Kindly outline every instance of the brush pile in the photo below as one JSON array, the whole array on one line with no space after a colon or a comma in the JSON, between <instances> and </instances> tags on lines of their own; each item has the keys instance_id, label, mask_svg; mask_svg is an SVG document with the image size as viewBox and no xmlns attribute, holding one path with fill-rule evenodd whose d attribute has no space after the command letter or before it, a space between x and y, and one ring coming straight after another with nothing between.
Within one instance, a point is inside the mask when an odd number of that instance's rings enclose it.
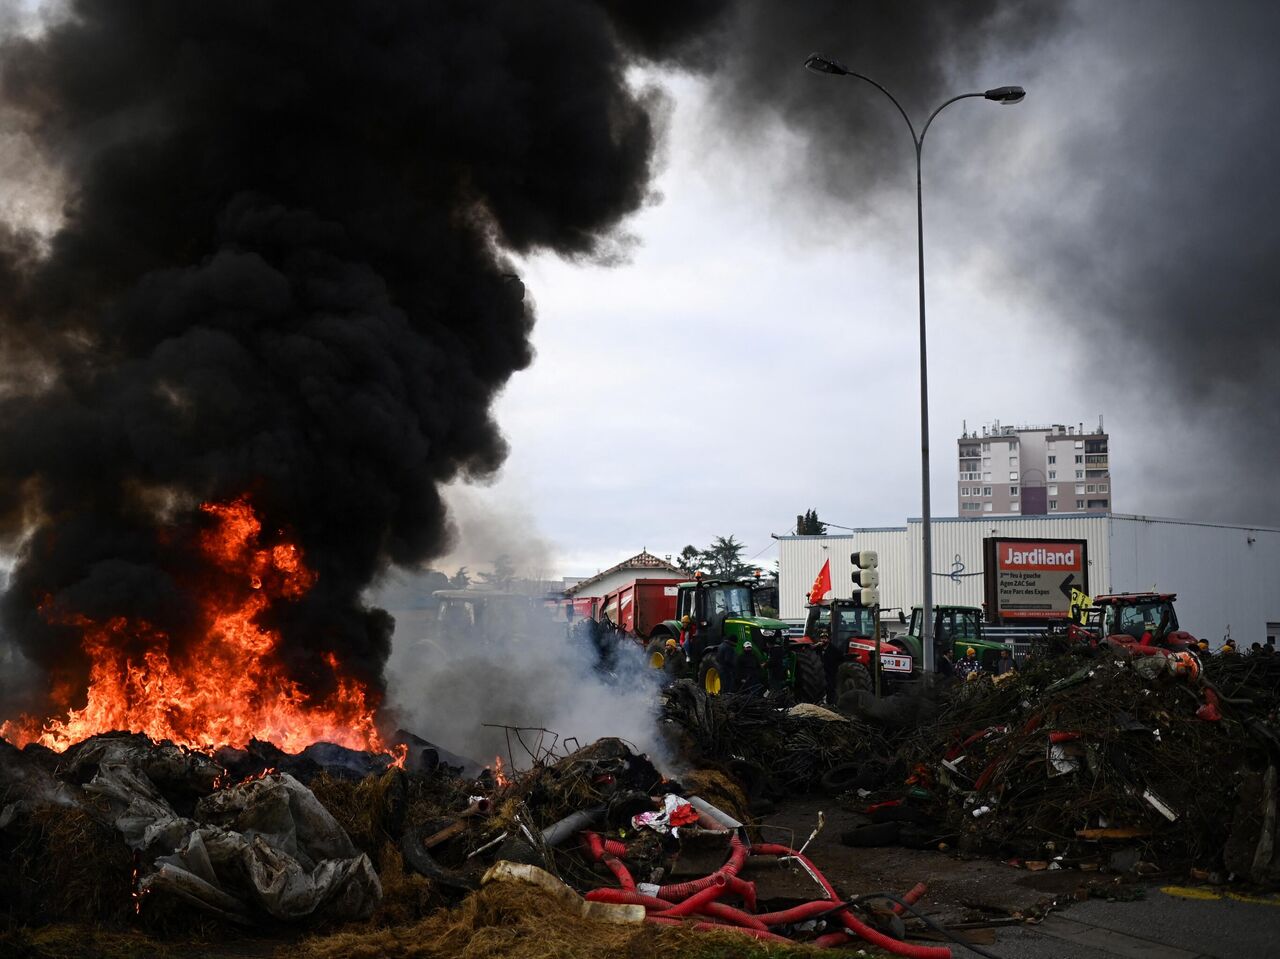
<instances>
[{"instance_id":1,"label":"brush pile","mask_svg":"<svg viewBox=\"0 0 1280 959\"><path fill-rule=\"evenodd\" d=\"M1178 682L1137 660L1069 655L1035 662L1017 674L997 682L986 676L950 688L936 723L920 729L901 747L918 797L916 808L930 810L936 837L958 839L963 848L990 852L1025 862L1031 868L1138 866L1143 869L1189 865L1224 875L1234 873L1265 884L1280 881L1280 867L1275 854L1275 770L1280 761L1276 720L1277 672L1268 658L1252 657L1209 663L1205 686ZM1233 861L1224 861L1223 849L1239 846ZM1221 709L1206 709L1208 699L1217 699Z\"/></svg>"},{"instance_id":2,"label":"brush pile","mask_svg":"<svg viewBox=\"0 0 1280 959\"><path fill-rule=\"evenodd\" d=\"M696 684L683 679L664 690L662 720L679 753L697 766L724 766L744 783L753 797L777 798L814 789L831 770L887 753L888 747L878 730L860 719L810 704L799 704L746 694L708 695Z\"/></svg>"}]
</instances>

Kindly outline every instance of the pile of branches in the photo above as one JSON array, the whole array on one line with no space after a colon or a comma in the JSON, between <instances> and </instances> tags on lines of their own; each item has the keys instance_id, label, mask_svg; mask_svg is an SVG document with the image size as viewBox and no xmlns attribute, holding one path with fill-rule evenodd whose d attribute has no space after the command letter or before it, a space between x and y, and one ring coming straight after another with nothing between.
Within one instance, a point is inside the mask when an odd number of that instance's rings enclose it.
<instances>
[{"instance_id":1,"label":"pile of branches","mask_svg":"<svg viewBox=\"0 0 1280 959\"><path fill-rule=\"evenodd\" d=\"M963 846L1058 865L1104 861L1118 845L1138 852L1140 860L1163 865L1194 864L1219 869L1223 849L1237 821L1241 787L1252 771L1275 762L1274 741L1268 738L1279 677L1243 664L1212 669L1240 679L1222 694L1233 699L1252 682L1258 698L1224 705L1221 720L1204 719L1205 690L1200 686L1153 676L1138 663L1102 656L1090 659L1066 655L1035 662L1021 673L994 683L989 676L958 685L945 695L937 722L918 730L903 747L919 781L933 790L936 813Z\"/></svg>"},{"instance_id":2,"label":"pile of branches","mask_svg":"<svg viewBox=\"0 0 1280 959\"><path fill-rule=\"evenodd\" d=\"M858 719L812 706L794 706L788 702L747 694L708 695L697 685L687 680L676 682L665 690L661 714L663 723L682 755L695 764L726 766L756 792L768 796L807 791L815 787L833 769L887 754L887 748L878 730Z\"/></svg>"}]
</instances>

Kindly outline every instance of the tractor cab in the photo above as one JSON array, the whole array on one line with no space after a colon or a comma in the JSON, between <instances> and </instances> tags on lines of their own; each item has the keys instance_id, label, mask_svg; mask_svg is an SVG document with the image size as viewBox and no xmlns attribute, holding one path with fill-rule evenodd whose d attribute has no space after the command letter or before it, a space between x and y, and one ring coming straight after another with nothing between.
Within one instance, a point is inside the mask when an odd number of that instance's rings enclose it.
<instances>
[{"instance_id":1,"label":"tractor cab","mask_svg":"<svg viewBox=\"0 0 1280 959\"><path fill-rule=\"evenodd\" d=\"M851 599L834 599L809 606L804 635L810 642L829 652L829 656L840 662L854 650L869 652L875 647L873 639L876 633L876 619L874 609L863 606L856 606Z\"/></svg>"},{"instance_id":2,"label":"tractor cab","mask_svg":"<svg viewBox=\"0 0 1280 959\"><path fill-rule=\"evenodd\" d=\"M984 638L982 630L982 611L978 607L942 605L934 607L933 639L935 658L947 651L954 662L966 657L967 648L974 648L978 658L986 670L993 671L1002 651L1010 648L1005 644ZM923 608L913 606L908 633L900 639L911 651L921 669L923 665L922 642Z\"/></svg>"},{"instance_id":3,"label":"tractor cab","mask_svg":"<svg viewBox=\"0 0 1280 959\"><path fill-rule=\"evenodd\" d=\"M678 589L676 618L686 635L689 646L688 659L691 663L699 660L703 651L718 644L725 638L727 620L756 617L756 610L753 587L744 581L701 579L681 584Z\"/></svg>"},{"instance_id":4,"label":"tractor cab","mask_svg":"<svg viewBox=\"0 0 1280 959\"><path fill-rule=\"evenodd\" d=\"M1150 592L1106 595L1095 598L1095 606L1098 611L1096 634L1103 640L1112 640L1117 643L1165 646L1171 648L1192 647L1196 645L1195 637L1180 628L1174 604L1177 595Z\"/></svg>"}]
</instances>

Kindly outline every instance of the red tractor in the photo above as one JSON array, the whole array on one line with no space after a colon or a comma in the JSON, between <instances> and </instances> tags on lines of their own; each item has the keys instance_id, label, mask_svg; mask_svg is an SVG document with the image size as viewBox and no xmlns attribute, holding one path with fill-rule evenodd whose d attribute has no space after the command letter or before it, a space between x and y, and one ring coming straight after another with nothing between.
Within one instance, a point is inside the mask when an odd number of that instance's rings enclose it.
<instances>
[{"instance_id":1,"label":"red tractor","mask_svg":"<svg viewBox=\"0 0 1280 959\"><path fill-rule=\"evenodd\" d=\"M1096 597L1082 624L1072 624L1068 631L1069 638L1131 657L1160 657L1172 675L1193 681L1200 677L1199 645L1196 638L1180 628L1174 606L1177 594L1146 592L1107 595Z\"/></svg>"},{"instance_id":2,"label":"red tractor","mask_svg":"<svg viewBox=\"0 0 1280 959\"><path fill-rule=\"evenodd\" d=\"M1176 651L1195 650L1198 642L1194 636L1180 628L1174 606L1177 594L1145 592L1107 595L1096 597L1085 624L1071 626L1071 636L1095 645L1105 642L1112 646L1124 646L1157 647Z\"/></svg>"}]
</instances>

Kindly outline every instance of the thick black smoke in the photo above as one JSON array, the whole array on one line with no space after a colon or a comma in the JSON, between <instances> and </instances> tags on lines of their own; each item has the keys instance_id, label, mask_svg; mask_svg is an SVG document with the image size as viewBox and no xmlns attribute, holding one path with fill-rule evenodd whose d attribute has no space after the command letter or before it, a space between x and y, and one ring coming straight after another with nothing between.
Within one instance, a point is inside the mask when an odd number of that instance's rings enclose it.
<instances>
[{"instance_id":1,"label":"thick black smoke","mask_svg":"<svg viewBox=\"0 0 1280 959\"><path fill-rule=\"evenodd\" d=\"M320 581L302 601L275 604L268 616L285 634L283 657L306 687L324 692L323 652L331 651L380 689L391 629L389 616L361 605L360 593L387 563L414 564L443 550L448 532L438 484L496 470L506 450L488 407L510 375L531 362L532 310L504 252L549 249L573 257L608 256L614 227L645 201L655 147L654 96L632 91L624 75L631 61L682 48L682 29L708 22L716 5L647 4L643 20L619 4L578 0L419 0L75 0L66 19L35 39L12 36L0 47L0 103L66 184L63 223L47 244L10 226L0 231L0 323L5 381L0 392L0 531L19 556L3 605L3 627L37 666L82 689L85 664L65 614L143 619L181 641L203 628L190 588L213 575L190 543L203 522L198 503L249 494L269 537L295 536Z\"/></svg>"},{"instance_id":2,"label":"thick black smoke","mask_svg":"<svg viewBox=\"0 0 1280 959\"><path fill-rule=\"evenodd\" d=\"M873 232L848 214L875 210L884 189L897 190L891 209L906 212L914 185L906 130L889 102L862 82L814 76L799 67L807 53L821 51L880 81L900 99L918 127L934 106L955 93L1014 82L1028 87L1028 101L997 120L946 118L949 149L926 166L930 236L944 238L949 258L974 254L995 266L983 282L1003 289L1041 319L1045 349L1076 354L1078 380L1046 384L1070 407L1105 413L1124 474L1117 486L1122 511L1280 525L1274 478L1280 471L1280 404L1275 397L1280 355L1280 270L1280 191L1272 168L1280 139L1280 61L1275 55L1280 7L1244 0L1210 4L1189 0L1047 0L941 3L919 0L769 2L740 0L730 28L716 45L713 111L744 147L755 142L762 120L778 118L795 134L797 180L770 183L783 196L798 192L807 217L834 207L836 227ZM1034 371L1042 357L1028 355L1019 370L989 370L998 380ZM967 197L964 188L981 167L982 189ZM938 215L943 206L968 214L951 222ZM1004 401L1007 417L1018 419L1016 394ZM977 349L962 362L977 368L983 358Z\"/></svg>"}]
</instances>

